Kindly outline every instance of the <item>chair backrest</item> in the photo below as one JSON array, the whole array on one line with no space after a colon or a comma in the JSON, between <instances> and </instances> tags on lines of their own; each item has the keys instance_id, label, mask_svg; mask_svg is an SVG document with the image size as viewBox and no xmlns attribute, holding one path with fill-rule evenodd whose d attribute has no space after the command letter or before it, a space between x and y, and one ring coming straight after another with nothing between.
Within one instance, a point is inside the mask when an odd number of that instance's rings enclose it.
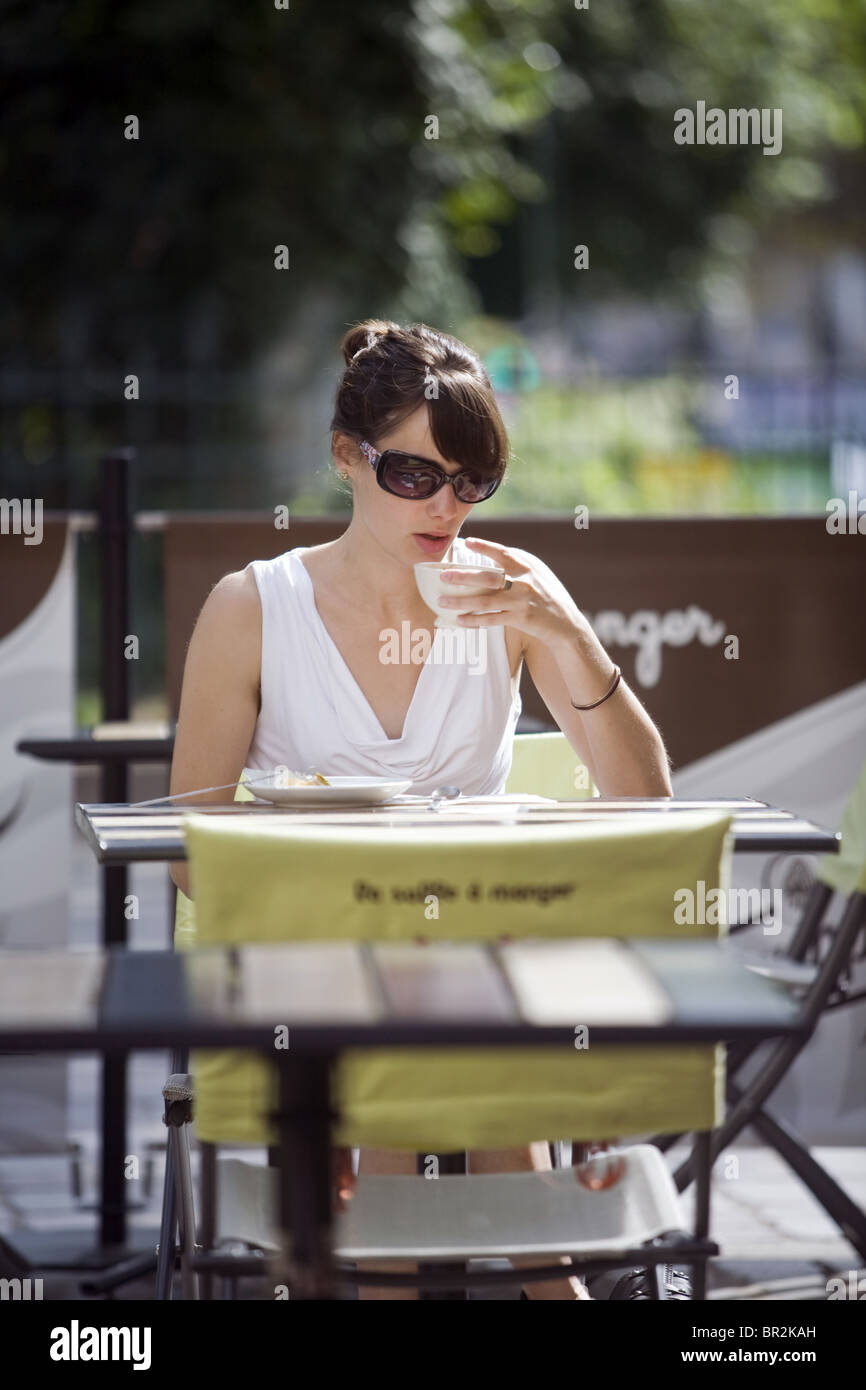
<instances>
[{"instance_id":1,"label":"chair backrest","mask_svg":"<svg viewBox=\"0 0 866 1390\"><path fill-rule=\"evenodd\" d=\"M178 888L176 896L173 942L176 949L180 950L195 947L197 940L197 929L195 909L192 900ZM244 785L243 774L234 791L233 801L239 802L256 800L253 793Z\"/></svg>"},{"instance_id":2,"label":"chair backrest","mask_svg":"<svg viewBox=\"0 0 866 1390\"><path fill-rule=\"evenodd\" d=\"M563 800L578 800L590 798L598 794L588 770L574 751L565 735L558 731L516 735L513 741L512 763L505 789L507 793L531 793Z\"/></svg>"},{"instance_id":3,"label":"chair backrest","mask_svg":"<svg viewBox=\"0 0 866 1390\"><path fill-rule=\"evenodd\" d=\"M847 895L855 891L866 892L866 764L864 764L842 814L840 822L841 842L838 853L825 855L819 862L816 872L819 880L835 891Z\"/></svg>"},{"instance_id":4,"label":"chair backrest","mask_svg":"<svg viewBox=\"0 0 866 1390\"><path fill-rule=\"evenodd\" d=\"M194 928L179 945L306 939L495 939L506 936L714 936L718 930L682 912L683 892L697 898L727 884L729 816L679 812L663 817L600 818L598 823L490 827L437 824L435 838L412 831L289 824L266 827L257 820L190 814L184 824L195 901ZM579 1050L411 1049L352 1052L342 1058L337 1074L338 1142L429 1151L498 1147L567 1134L587 1140L659 1130L709 1129L720 1116L722 1077L719 1048L658 1046ZM196 1124L200 1137L214 1142L273 1142L263 1118L273 1103L272 1079L259 1059L227 1053L196 1057Z\"/></svg>"}]
</instances>

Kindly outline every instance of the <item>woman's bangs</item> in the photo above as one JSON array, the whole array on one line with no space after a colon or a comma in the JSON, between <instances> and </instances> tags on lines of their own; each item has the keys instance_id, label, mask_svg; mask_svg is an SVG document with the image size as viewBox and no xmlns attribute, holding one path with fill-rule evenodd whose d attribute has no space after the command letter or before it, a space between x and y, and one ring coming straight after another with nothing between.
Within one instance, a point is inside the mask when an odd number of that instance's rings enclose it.
<instances>
[{"instance_id":1,"label":"woman's bangs","mask_svg":"<svg viewBox=\"0 0 866 1390\"><path fill-rule=\"evenodd\" d=\"M467 377L439 383L438 397L426 401L430 418L431 432L438 451L444 459L458 463L465 468L473 468L485 475L501 474L506 468L508 449L506 430L492 395Z\"/></svg>"}]
</instances>

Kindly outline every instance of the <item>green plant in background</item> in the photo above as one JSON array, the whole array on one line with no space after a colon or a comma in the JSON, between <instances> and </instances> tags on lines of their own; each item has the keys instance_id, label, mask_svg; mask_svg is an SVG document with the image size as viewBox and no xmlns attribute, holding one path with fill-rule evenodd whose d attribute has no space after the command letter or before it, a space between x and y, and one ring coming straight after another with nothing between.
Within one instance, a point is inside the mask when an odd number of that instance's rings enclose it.
<instances>
[{"instance_id":1,"label":"green plant in background","mask_svg":"<svg viewBox=\"0 0 866 1390\"><path fill-rule=\"evenodd\" d=\"M693 380L673 376L633 382L599 379L570 388L547 383L526 394L499 397L512 443L512 456L503 485L483 507L483 516L531 514L573 515L576 505L584 505L597 515L646 515L823 513L830 486L829 458L820 452L732 454L704 441L692 418L696 388ZM293 515L350 514L350 497L336 483L324 458L311 484L291 500Z\"/></svg>"},{"instance_id":2,"label":"green plant in background","mask_svg":"<svg viewBox=\"0 0 866 1390\"><path fill-rule=\"evenodd\" d=\"M550 380L532 368L531 344L513 327L484 315L462 321L458 333L480 352L491 376L509 431L513 455L504 484L485 507L485 514L515 515L521 512L571 514L579 503L602 515L659 515L823 512L829 484L829 460L824 452L801 450L738 454L724 451L703 436L695 411L706 391L706 380L693 374L676 373L633 380L609 378L590 368L572 385ZM510 360L524 365L520 375L528 387L514 391Z\"/></svg>"}]
</instances>

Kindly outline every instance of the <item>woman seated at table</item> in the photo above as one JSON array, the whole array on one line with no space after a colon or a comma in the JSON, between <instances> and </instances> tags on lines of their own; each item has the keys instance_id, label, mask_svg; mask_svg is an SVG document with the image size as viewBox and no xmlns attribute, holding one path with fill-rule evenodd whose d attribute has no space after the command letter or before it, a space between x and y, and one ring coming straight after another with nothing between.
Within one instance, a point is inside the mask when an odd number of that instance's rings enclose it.
<instances>
[{"instance_id":1,"label":"woman seated at table","mask_svg":"<svg viewBox=\"0 0 866 1390\"><path fill-rule=\"evenodd\" d=\"M427 327L370 320L348 330L341 345L345 362L331 423L331 443L340 478L352 487L352 519L339 539L256 561L218 581L202 608L188 650L171 777L171 794L237 781L244 767L411 779L413 793L426 794L447 783L467 794L502 794L510 767L512 741L521 706L519 680L524 661L548 708L603 795L671 796L668 760L659 732L608 656L574 599L547 565L524 550L459 535L469 515L502 483L509 452L508 437L486 372L476 353L454 337ZM461 596L458 583L448 605L460 613L458 658L435 661L433 614L418 592L413 565L424 560L499 567L485 593ZM546 1140L521 1149L470 1154L473 1173L550 1168ZM363 1150L360 1173L415 1173L414 1153ZM526 1294L539 1299L589 1297L579 1279L564 1277L561 1283L527 1284ZM173 864L172 878L188 894L186 865ZM362 1288L361 1296L417 1296Z\"/></svg>"}]
</instances>

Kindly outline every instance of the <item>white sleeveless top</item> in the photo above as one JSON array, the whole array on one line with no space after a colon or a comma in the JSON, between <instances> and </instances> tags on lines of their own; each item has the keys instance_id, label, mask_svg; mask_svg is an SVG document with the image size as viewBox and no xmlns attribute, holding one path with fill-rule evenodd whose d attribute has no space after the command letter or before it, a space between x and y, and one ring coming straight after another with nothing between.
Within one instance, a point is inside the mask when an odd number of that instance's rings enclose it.
<instances>
[{"instance_id":1,"label":"white sleeveless top","mask_svg":"<svg viewBox=\"0 0 866 1390\"><path fill-rule=\"evenodd\" d=\"M424 648L414 654L422 666L400 738L390 740L318 614L312 579L300 558L310 547L296 547L271 560L256 560L245 566L254 572L262 607L261 707L245 765L264 772L282 765L299 772L318 770L324 774L387 777L410 781L412 794L426 795L447 782L456 785L465 794L502 794L511 765L513 736L522 707L518 672L512 683L504 627L465 629L436 628L426 660L421 664ZM396 661L409 661L412 648L409 620L382 651ZM455 562L491 566L494 562L474 552L457 536L448 557Z\"/></svg>"}]
</instances>

